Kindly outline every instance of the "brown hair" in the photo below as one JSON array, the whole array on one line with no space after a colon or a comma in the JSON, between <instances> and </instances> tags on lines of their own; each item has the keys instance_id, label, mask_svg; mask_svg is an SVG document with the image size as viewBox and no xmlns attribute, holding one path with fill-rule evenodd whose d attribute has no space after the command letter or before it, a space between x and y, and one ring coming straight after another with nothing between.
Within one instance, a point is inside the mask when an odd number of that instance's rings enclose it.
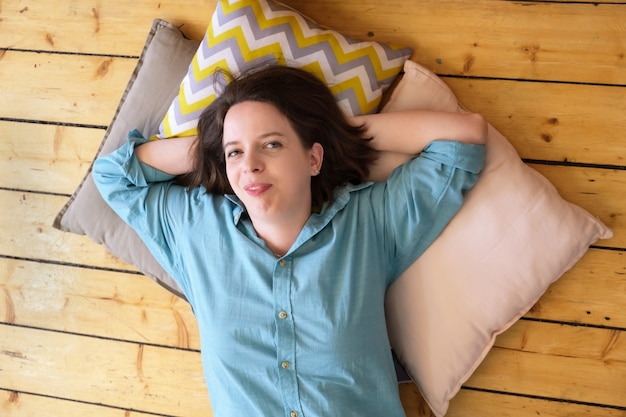
<instances>
[{"instance_id":1,"label":"brown hair","mask_svg":"<svg viewBox=\"0 0 626 417\"><path fill-rule=\"evenodd\" d=\"M320 174L311 178L312 205L319 206L332 200L335 187L349 182L356 184L364 181L369 173L369 165L375 161L377 153L367 142L371 139L364 137L365 127L351 125L344 116L329 89L315 76L303 70L282 66L273 65L248 71L237 77L222 73L228 80L218 98L203 111L198 122L198 137L195 148L194 171L184 177L184 182L192 187L203 185L209 193L232 194L232 189L228 181L223 146L223 131L225 115L232 106L245 101L256 101L270 103L285 115L300 138L305 149L311 149L315 142L319 142L324 150L324 159Z\"/></svg>"}]
</instances>

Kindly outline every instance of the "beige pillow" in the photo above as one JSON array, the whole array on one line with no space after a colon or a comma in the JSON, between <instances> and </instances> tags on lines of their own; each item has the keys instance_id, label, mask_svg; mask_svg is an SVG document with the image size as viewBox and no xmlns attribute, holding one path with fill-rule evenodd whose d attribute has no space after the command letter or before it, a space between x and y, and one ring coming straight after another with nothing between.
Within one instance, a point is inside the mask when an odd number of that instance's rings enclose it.
<instances>
[{"instance_id":1,"label":"beige pillow","mask_svg":"<svg viewBox=\"0 0 626 417\"><path fill-rule=\"evenodd\" d=\"M579 207L563 200L552 185L541 175L523 163L512 145L490 125L487 144L485 167L476 185L467 195L463 207L432 245L392 286L387 294L386 305L390 340L397 355L419 387L426 401L437 416L444 416L450 401L488 353L497 335L508 328L531 308L551 283L572 267L596 240L610 238L612 232L596 218ZM426 109L465 112L449 88L434 74L412 61L406 61L405 74L382 111L387 112L411 109Z\"/></svg>"},{"instance_id":2,"label":"beige pillow","mask_svg":"<svg viewBox=\"0 0 626 417\"><path fill-rule=\"evenodd\" d=\"M177 96L180 84L187 71L188 66L197 49L199 42L186 39L182 32L172 24L157 19L153 23L137 65L125 90L114 117L104 137L96 156L109 153L124 143L128 132L136 127L146 135L152 135L158 132L159 125L171 102ZM82 182L69 200L56 216L53 226L61 230L87 235L96 242L102 244L113 254L126 262L134 265L142 272L182 298L182 293L178 286L153 257L136 233L117 216L104 201L97 190L91 176L91 167Z\"/></svg>"}]
</instances>

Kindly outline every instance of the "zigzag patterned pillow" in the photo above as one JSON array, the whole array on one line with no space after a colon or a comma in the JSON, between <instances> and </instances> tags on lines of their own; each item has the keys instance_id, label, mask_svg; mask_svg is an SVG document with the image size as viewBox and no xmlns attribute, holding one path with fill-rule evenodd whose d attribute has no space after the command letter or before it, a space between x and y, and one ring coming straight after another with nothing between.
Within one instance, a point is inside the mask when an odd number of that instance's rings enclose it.
<instances>
[{"instance_id":1,"label":"zigzag patterned pillow","mask_svg":"<svg viewBox=\"0 0 626 417\"><path fill-rule=\"evenodd\" d=\"M322 27L288 7L270 0L219 0L206 34L189 67L188 72L181 84L179 94L173 101L159 129L158 138L166 138L195 135L199 113L216 98L214 71L219 68L237 74L247 68L263 64L274 63L304 68L314 73L328 85L347 116L371 113L376 111L384 91L392 82L413 50L409 48L395 47L372 41L361 41Z\"/></svg>"}]
</instances>

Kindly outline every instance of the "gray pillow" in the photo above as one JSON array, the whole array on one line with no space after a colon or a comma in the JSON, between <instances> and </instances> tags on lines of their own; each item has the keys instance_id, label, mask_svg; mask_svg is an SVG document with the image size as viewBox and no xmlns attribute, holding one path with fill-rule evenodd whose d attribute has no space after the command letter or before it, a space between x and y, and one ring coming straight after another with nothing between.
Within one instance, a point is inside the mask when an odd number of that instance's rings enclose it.
<instances>
[{"instance_id":1,"label":"gray pillow","mask_svg":"<svg viewBox=\"0 0 626 417\"><path fill-rule=\"evenodd\" d=\"M173 99L177 96L181 82L187 72L189 64L199 45L198 41L187 39L179 29L170 23L157 19L153 23L136 67L124 92L113 119L105 134L99 149L94 159L118 148L126 139L127 133L134 128L138 128L147 138L158 132L159 125ZM115 256L132 265L176 295L183 297L181 290L171 277L164 271L135 232L118 217L102 199L93 182L90 167L83 180L69 200L55 217L53 226L58 229L79 234L85 234L97 243L102 244Z\"/></svg>"}]
</instances>

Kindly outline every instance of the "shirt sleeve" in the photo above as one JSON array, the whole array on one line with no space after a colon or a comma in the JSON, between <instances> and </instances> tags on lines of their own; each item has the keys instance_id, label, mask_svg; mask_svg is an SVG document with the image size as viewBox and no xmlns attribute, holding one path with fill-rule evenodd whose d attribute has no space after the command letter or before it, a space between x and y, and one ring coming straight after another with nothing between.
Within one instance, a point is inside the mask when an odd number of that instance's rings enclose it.
<instances>
[{"instance_id":1,"label":"shirt sleeve","mask_svg":"<svg viewBox=\"0 0 626 417\"><path fill-rule=\"evenodd\" d=\"M431 245L462 206L465 192L473 187L484 164L485 146L452 141L434 141L427 146L419 156L395 170L387 181L385 201L387 232L392 243L391 251L392 279L396 278Z\"/></svg>"},{"instance_id":2,"label":"shirt sleeve","mask_svg":"<svg viewBox=\"0 0 626 417\"><path fill-rule=\"evenodd\" d=\"M180 223L176 219L182 217L173 213L180 207L184 207L186 189L176 184L173 176L141 162L136 158L134 151L135 147L147 141L136 129L129 133L126 143L111 154L98 158L94 163L92 173L95 184L106 203L115 211L120 218L135 230L164 269L179 283L179 256L175 242Z\"/></svg>"}]
</instances>

